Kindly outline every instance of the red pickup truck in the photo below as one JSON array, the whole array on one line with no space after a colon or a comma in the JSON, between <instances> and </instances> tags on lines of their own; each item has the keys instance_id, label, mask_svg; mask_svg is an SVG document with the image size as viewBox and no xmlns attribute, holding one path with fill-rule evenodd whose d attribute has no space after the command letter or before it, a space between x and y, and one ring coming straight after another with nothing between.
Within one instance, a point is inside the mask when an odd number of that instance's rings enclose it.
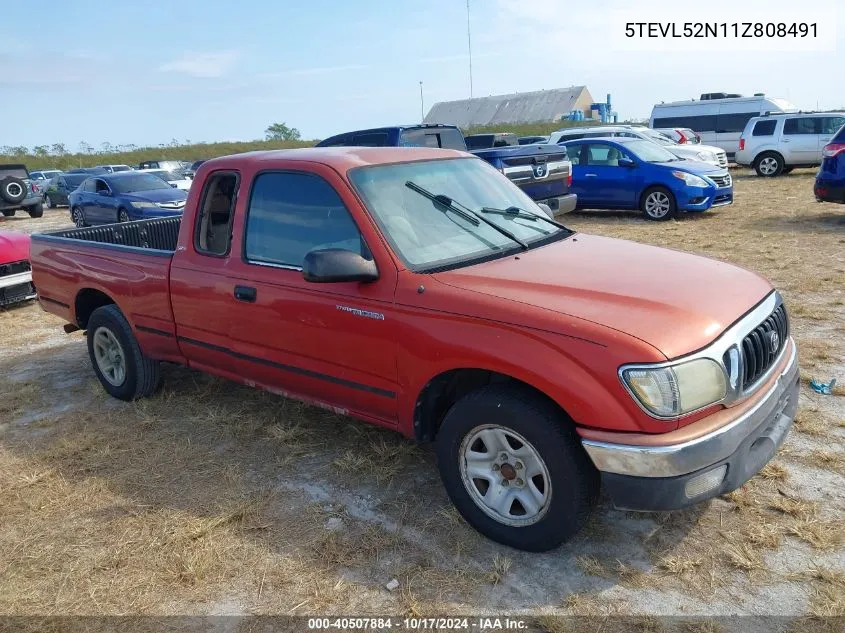
<instances>
[{"instance_id":1,"label":"red pickup truck","mask_svg":"<svg viewBox=\"0 0 845 633\"><path fill-rule=\"evenodd\" d=\"M467 521L493 540L535 552L551 548L579 531L602 487L618 507L637 510L676 509L737 488L767 464L789 431L799 398L796 351L782 297L762 277L737 267L694 255L571 231L543 214L529 198L487 163L464 152L424 148L329 148L250 153L211 160L199 167L183 216L33 235L31 256L34 282L43 308L68 320L65 330L85 329L94 372L110 395L129 400L152 394L159 382L159 362L178 363L326 407L434 444L441 476L450 497Z\"/></svg>"}]
</instances>

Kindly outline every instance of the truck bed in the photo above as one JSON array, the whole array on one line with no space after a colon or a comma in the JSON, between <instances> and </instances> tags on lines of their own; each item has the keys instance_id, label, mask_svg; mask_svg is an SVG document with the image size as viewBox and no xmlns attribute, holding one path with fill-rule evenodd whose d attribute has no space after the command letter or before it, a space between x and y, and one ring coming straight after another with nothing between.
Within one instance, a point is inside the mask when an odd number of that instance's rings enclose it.
<instances>
[{"instance_id":1,"label":"truck bed","mask_svg":"<svg viewBox=\"0 0 845 633\"><path fill-rule=\"evenodd\" d=\"M182 216L175 216L168 218L157 218L123 223L71 229L33 235L33 241L39 241L76 240L96 243L104 246L108 245L122 249L126 247L166 252L171 254L175 252Z\"/></svg>"},{"instance_id":2,"label":"truck bed","mask_svg":"<svg viewBox=\"0 0 845 633\"><path fill-rule=\"evenodd\" d=\"M97 306L112 302L118 304L136 331L136 335L146 350L163 359L179 359L169 293L169 277L171 261L176 248L181 216L91 227L79 228L32 235L30 253L33 281L43 308L84 329L89 315Z\"/></svg>"}]
</instances>

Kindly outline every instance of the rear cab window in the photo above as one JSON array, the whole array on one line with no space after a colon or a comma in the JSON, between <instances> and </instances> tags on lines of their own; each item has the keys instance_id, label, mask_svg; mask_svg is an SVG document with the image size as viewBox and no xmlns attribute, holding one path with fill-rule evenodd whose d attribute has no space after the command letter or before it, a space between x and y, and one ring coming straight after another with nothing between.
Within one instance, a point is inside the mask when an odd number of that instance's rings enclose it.
<instances>
[{"instance_id":1,"label":"rear cab window","mask_svg":"<svg viewBox=\"0 0 845 633\"><path fill-rule=\"evenodd\" d=\"M355 222L334 188L318 175L298 172L266 172L257 176L252 187L247 213L243 254L248 263L275 266L292 269L301 269L306 253L316 249L339 248L356 252L368 260L372 257Z\"/></svg>"},{"instance_id":2,"label":"rear cab window","mask_svg":"<svg viewBox=\"0 0 845 633\"><path fill-rule=\"evenodd\" d=\"M235 172L220 172L211 174L207 179L198 210L194 240L195 250L199 253L212 256L224 256L228 254L231 242L231 230L234 211L239 182L239 174Z\"/></svg>"},{"instance_id":3,"label":"rear cab window","mask_svg":"<svg viewBox=\"0 0 845 633\"><path fill-rule=\"evenodd\" d=\"M351 146L383 147L388 145L388 134L385 132L377 132L375 133L369 133L354 135L352 138Z\"/></svg>"}]
</instances>

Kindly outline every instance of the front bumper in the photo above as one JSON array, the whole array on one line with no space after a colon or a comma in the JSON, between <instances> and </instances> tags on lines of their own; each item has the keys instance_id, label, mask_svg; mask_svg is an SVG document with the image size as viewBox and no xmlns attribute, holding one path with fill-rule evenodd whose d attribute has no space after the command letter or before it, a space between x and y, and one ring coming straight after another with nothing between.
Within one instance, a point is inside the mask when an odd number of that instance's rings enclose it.
<instances>
[{"instance_id":1,"label":"front bumper","mask_svg":"<svg viewBox=\"0 0 845 633\"><path fill-rule=\"evenodd\" d=\"M683 211L705 211L711 208L729 205L733 203L733 189L731 185L726 187L689 187L681 194L677 196L678 208Z\"/></svg>"},{"instance_id":2,"label":"front bumper","mask_svg":"<svg viewBox=\"0 0 845 633\"><path fill-rule=\"evenodd\" d=\"M795 343L790 339L791 349L789 359L772 385L754 405L717 430L695 439L680 443L661 446L635 446L583 440L584 447L595 465L601 472L602 484L617 508L630 510L657 511L678 509L734 490L746 482L768 463L787 436L797 410L799 391L799 371Z\"/></svg>"},{"instance_id":3,"label":"front bumper","mask_svg":"<svg viewBox=\"0 0 845 633\"><path fill-rule=\"evenodd\" d=\"M0 306L4 306L34 298L36 295L35 289L32 283L31 271L26 271L0 277Z\"/></svg>"}]
</instances>

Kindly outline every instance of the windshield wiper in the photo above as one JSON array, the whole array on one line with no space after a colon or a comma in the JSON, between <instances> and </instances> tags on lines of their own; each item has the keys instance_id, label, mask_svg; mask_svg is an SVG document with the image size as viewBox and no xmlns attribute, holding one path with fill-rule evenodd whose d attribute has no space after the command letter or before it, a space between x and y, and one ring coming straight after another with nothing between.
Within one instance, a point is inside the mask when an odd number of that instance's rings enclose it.
<instances>
[{"instance_id":1,"label":"windshield wiper","mask_svg":"<svg viewBox=\"0 0 845 633\"><path fill-rule=\"evenodd\" d=\"M406 186L412 190L432 201L436 207L443 211L451 211L457 215L465 219L473 225L478 227L481 221L498 232L504 235L516 243L524 250L529 250L529 245L516 236L510 231L483 217L477 214L464 205L457 202L443 194L435 194L411 181L406 181Z\"/></svg>"},{"instance_id":2,"label":"windshield wiper","mask_svg":"<svg viewBox=\"0 0 845 633\"><path fill-rule=\"evenodd\" d=\"M534 214L523 210L515 206L511 206L505 209L501 209L490 207L482 207L481 212L483 213L514 217L530 220L535 222L539 219L565 230L570 231L567 227L548 217L543 213Z\"/></svg>"}]
</instances>

